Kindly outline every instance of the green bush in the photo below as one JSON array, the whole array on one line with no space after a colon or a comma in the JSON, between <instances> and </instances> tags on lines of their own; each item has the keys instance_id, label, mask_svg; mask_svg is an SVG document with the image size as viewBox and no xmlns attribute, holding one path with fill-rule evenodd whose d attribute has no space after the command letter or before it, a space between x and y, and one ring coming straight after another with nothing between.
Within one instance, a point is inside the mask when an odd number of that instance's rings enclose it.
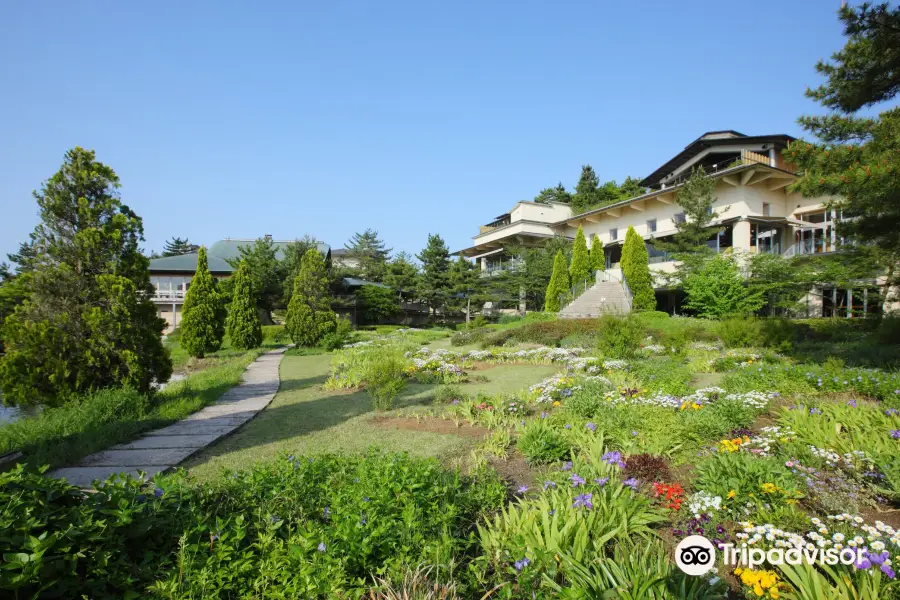
<instances>
[{"instance_id":1,"label":"green bush","mask_svg":"<svg viewBox=\"0 0 900 600\"><path fill-rule=\"evenodd\" d=\"M288 307L285 326L295 344L302 346L317 346L325 336L336 328L336 315L331 309L331 302L328 290L328 280L324 259L317 249L312 248L303 255L299 272L293 282L293 293Z\"/></svg>"},{"instance_id":2,"label":"green bush","mask_svg":"<svg viewBox=\"0 0 900 600\"><path fill-rule=\"evenodd\" d=\"M326 350L331 351L339 349L349 342L353 334L353 327L349 320L345 318L337 318L335 329L323 337L319 345Z\"/></svg>"},{"instance_id":3,"label":"green bush","mask_svg":"<svg viewBox=\"0 0 900 600\"><path fill-rule=\"evenodd\" d=\"M464 329L453 334L450 340L451 346L462 346L482 342L486 337L489 331L485 329Z\"/></svg>"},{"instance_id":4,"label":"green bush","mask_svg":"<svg viewBox=\"0 0 900 600\"><path fill-rule=\"evenodd\" d=\"M433 399L434 403L439 405L448 404L454 401L461 401L466 399L466 394L462 392L458 386L450 384L439 386L435 392Z\"/></svg>"},{"instance_id":5,"label":"green bush","mask_svg":"<svg viewBox=\"0 0 900 600\"><path fill-rule=\"evenodd\" d=\"M649 269L649 257L645 242L632 226L629 226L626 235L622 250L621 264L622 270L633 296L632 301L632 308L636 311L655 311L657 304L654 291L653 276Z\"/></svg>"},{"instance_id":6,"label":"green bush","mask_svg":"<svg viewBox=\"0 0 900 600\"><path fill-rule=\"evenodd\" d=\"M561 460L569 455L570 445L564 436L544 419L529 421L517 442L517 446L530 464L535 465L550 463Z\"/></svg>"},{"instance_id":7,"label":"green bush","mask_svg":"<svg viewBox=\"0 0 900 600\"><path fill-rule=\"evenodd\" d=\"M198 252L198 260L197 269L192 279L185 298L181 323L181 346L193 357L201 358L216 351L221 347L225 332L225 309L214 279L208 269L206 249L202 246Z\"/></svg>"},{"instance_id":8,"label":"green bush","mask_svg":"<svg viewBox=\"0 0 900 600\"><path fill-rule=\"evenodd\" d=\"M405 370L408 363L399 350L391 348L382 348L380 351L371 355L364 367L363 380L366 390L372 398L374 409L379 410L391 410L394 400L404 388L406 384Z\"/></svg>"},{"instance_id":9,"label":"green bush","mask_svg":"<svg viewBox=\"0 0 900 600\"><path fill-rule=\"evenodd\" d=\"M597 319L555 319L553 320L545 320L529 323L520 327L501 330L487 336L482 343L482 347L501 346L514 342L539 344L549 346L556 346L565 338L576 334L595 335L597 328Z\"/></svg>"},{"instance_id":10,"label":"green bush","mask_svg":"<svg viewBox=\"0 0 900 600\"><path fill-rule=\"evenodd\" d=\"M726 346L734 348L761 346L762 338L762 327L760 319L745 317L731 317L718 322L713 329Z\"/></svg>"},{"instance_id":11,"label":"green bush","mask_svg":"<svg viewBox=\"0 0 900 600\"><path fill-rule=\"evenodd\" d=\"M262 331L255 297L253 293L250 275L246 261L241 260L233 277L232 289L233 293L229 309L226 326L230 342L233 347L239 349L249 349L259 347L262 342Z\"/></svg>"},{"instance_id":12,"label":"green bush","mask_svg":"<svg viewBox=\"0 0 900 600\"><path fill-rule=\"evenodd\" d=\"M305 459L291 457L244 472L225 476L212 483L198 484L179 476L160 477L146 490L134 479L106 483L99 494L86 494L60 481L19 470L0 474L0 501L6 526L3 530L4 568L0 574L0 595L6 597L135 598L145 595L177 599L198 598L254 597L264 588L289 598L361 597L371 586L371 573L400 577L407 566L424 562L440 566L471 561L478 549L470 533L482 515L500 508L506 488L496 477L484 473L473 479L442 468L437 461L371 453L355 457L323 456Z\"/></svg>"},{"instance_id":13,"label":"green bush","mask_svg":"<svg viewBox=\"0 0 900 600\"><path fill-rule=\"evenodd\" d=\"M603 356L611 358L630 358L636 356L640 350L640 345L645 336L644 328L636 318L630 316L622 317L611 315L602 315L597 322L597 347Z\"/></svg>"}]
</instances>

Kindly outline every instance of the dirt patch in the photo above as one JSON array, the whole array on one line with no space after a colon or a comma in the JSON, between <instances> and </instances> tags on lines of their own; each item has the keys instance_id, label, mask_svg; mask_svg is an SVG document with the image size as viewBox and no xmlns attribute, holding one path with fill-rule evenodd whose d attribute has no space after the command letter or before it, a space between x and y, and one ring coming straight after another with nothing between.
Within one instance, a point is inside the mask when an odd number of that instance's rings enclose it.
<instances>
[{"instance_id":1,"label":"dirt patch","mask_svg":"<svg viewBox=\"0 0 900 600\"><path fill-rule=\"evenodd\" d=\"M454 421L429 417L420 419L401 417L376 417L371 421L375 426L391 429L396 429L453 435L481 440L491 433L489 429L478 427L463 423L458 427Z\"/></svg>"},{"instance_id":2,"label":"dirt patch","mask_svg":"<svg viewBox=\"0 0 900 600\"><path fill-rule=\"evenodd\" d=\"M725 373L711 372L697 372L692 381L692 385L697 389L712 387L719 387L725 376Z\"/></svg>"},{"instance_id":3,"label":"dirt patch","mask_svg":"<svg viewBox=\"0 0 900 600\"><path fill-rule=\"evenodd\" d=\"M526 486L534 489L536 480L537 471L529 466L523 455L513 449L505 460L494 457L489 457L488 462L507 483L512 491L516 491L522 486Z\"/></svg>"},{"instance_id":4,"label":"dirt patch","mask_svg":"<svg viewBox=\"0 0 900 600\"><path fill-rule=\"evenodd\" d=\"M900 529L900 509L885 506L881 506L877 508L868 508L862 509L860 516L864 518L867 524L874 525L875 521L881 521L895 529Z\"/></svg>"}]
</instances>

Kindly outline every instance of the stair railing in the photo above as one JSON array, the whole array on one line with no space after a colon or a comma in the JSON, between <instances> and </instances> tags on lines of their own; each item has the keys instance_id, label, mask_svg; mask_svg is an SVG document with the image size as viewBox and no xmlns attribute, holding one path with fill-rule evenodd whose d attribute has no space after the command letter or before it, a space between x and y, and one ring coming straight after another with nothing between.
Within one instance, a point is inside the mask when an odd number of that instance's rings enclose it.
<instances>
[{"instance_id":1,"label":"stair railing","mask_svg":"<svg viewBox=\"0 0 900 600\"><path fill-rule=\"evenodd\" d=\"M624 274L624 272L619 276L605 270L603 271L598 271L597 276L597 282L617 282L621 284L629 310L633 309L633 295L628 284L627 279Z\"/></svg>"},{"instance_id":2,"label":"stair railing","mask_svg":"<svg viewBox=\"0 0 900 600\"><path fill-rule=\"evenodd\" d=\"M562 310L573 302L585 292L592 287L595 281L595 277L593 275L587 278L586 278L572 286L567 293L560 295L560 310Z\"/></svg>"}]
</instances>

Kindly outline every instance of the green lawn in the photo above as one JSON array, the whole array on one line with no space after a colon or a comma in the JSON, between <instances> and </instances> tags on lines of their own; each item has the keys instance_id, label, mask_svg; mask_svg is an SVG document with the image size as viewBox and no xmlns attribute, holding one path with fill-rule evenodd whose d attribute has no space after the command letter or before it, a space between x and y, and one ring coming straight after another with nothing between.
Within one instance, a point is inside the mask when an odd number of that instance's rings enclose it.
<instances>
[{"instance_id":1,"label":"green lawn","mask_svg":"<svg viewBox=\"0 0 900 600\"><path fill-rule=\"evenodd\" d=\"M274 459L280 453L303 455L331 452L361 452L374 445L387 450L406 450L415 455L448 457L459 454L473 443L472 439L459 436L379 427L371 421L376 415L366 392L345 392L325 390L321 387L329 371L330 355L312 356L285 356L281 366L281 389L270 406L237 432L204 450L183 465L203 480L215 477L222 468L242 469L257 461ZM459 385L467 393L485 392L489 394L526 387L556 372L557 367L537 365L505 365L477 372L489 381ZM408 413L411 408L430 404L434 385L411 384L407 387L395 405L397 409L387 414Z\"/></svg>"}]
</instances>

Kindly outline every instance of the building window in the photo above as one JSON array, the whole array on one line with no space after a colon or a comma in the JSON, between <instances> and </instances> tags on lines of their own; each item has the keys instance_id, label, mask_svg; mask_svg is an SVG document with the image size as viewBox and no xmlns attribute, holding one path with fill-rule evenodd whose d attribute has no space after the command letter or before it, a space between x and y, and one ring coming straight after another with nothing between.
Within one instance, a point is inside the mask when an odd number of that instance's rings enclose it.
<instances>
[{"instance_id":1,"label":"building window","mask_svg":"<svg viewBox=\"0 0 900 600\"><path fill-rule=\"evenodd\" d=\"M673 219L676 224L686 223L685 222L686 220L685 213L676 213Z\"/></svg>"},{"instance_id":2,"label":"building window","mask_svg":"<svg viewBox=\"0 0 900 600\"><path fill-rule=\"evenodd\" d=\"M647 226L648 232L652 233L657 231L657 221L654 217L654 219L651 219L647 220Z\"/></svg>"},{"instance_id":3,"label":"building window","mask_svg":"<svg viewBox=\"0 0 900 600\"><path fill-rule=\"evenodd\" d=\"M764 201L763 206L763 216L771 216L771 204L769 203L765 203Z\"/></svg>"},{"instance_id":4,"label":"building window","mask_svg":"<svg viewBox=\"0 0 900 600\"><path fill-rule=\"evenodd\" d=\"M618 238L618 232L617 228L610 228L609 231L610 240L615 242Z\"/></svg>"}]
</instances>

